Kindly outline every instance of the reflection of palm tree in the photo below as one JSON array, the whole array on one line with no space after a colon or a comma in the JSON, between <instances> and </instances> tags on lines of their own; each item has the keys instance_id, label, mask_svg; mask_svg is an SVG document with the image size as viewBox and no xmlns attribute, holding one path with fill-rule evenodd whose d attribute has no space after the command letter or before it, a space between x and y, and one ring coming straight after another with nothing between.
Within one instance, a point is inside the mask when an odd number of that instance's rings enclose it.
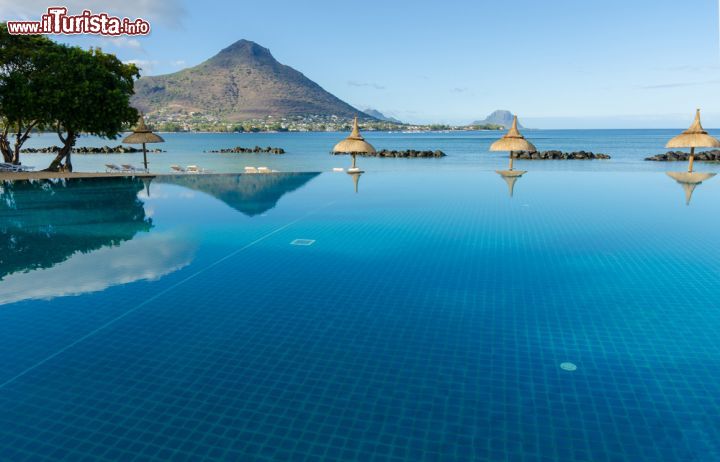
<instances>
[{"instance_id":1,"label":"reflection of palm tree","mask_svg":"<svg viewBox=\"0 0 720 462\"><path fill-rule=\"evenodd\" d=\"M143 187L142 181L134 178L113 178L109 179L73 179L54 181L20 181L4 183L0 189L0 280L11 273L49 267L66 260L76 252L87 253L102 247L115 245L133 238L136 233L149 231L153 223L145 214L143 204L136 195Z\"/></svg>"},{"instance_id":2,"label":"reflection of palm tree","mask_svg":"<svg viewBox=\"0 0 720 462\"><path fill-rule=\"evenodd\" d=\"M272 174L210 175L185 175L158 177L155 182L174 184L208 194L220 200L235 209L248 216L253 216L261 214L275 207L282 196L303 186L320 173L274 173Z\"/></svg>"}]
</instances>

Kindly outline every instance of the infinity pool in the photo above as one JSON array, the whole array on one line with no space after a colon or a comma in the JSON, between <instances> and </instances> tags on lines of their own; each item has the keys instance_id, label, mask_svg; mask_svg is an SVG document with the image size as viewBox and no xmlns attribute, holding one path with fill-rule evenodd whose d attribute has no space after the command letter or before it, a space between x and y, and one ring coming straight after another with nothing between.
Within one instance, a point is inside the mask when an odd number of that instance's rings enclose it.
<instances>
[{"instance_id":1,"label":"infinity pool","mask_svg":"<svg viewBox=\"0 0 720 462\"><path fill-rule=\"evenodd\" d=\"M368 173L357 179L343 173L157 177L151 181L120 179L4 183L0 206L0 460L105 460L592 461L720 461L720 248L718 244L720 179L712 178L691 191L663 173L529 172L511 186L493 172L430 172Z\"/></svg>"}]
</instances>

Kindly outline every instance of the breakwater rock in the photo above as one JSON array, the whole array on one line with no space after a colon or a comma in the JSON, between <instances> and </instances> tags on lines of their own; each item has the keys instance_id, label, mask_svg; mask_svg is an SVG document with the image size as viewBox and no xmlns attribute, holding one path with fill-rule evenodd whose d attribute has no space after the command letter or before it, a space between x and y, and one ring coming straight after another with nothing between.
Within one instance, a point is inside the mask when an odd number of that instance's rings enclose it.
<instances>
[{"instance_id":1,"label":"breakwater rock","mask_svg":"<svg viewBox=\"0 0 720 462\"><path fill-rule=\"evenodd\" d=\"M382 149L373 154L369 153L357 153L358 156L369 157L379 157L402 158L439 158L447 156L443 151L437 150L434 151L430 150L392 150Z\"/></svg>"},{"instance_id":2,"label":"breakwater rock","mask_svg":"<svg viewBox=\"0 0 720 462\"><path fill-rule=\"evenodd\" d=\"M647 161L687 161L689 158L689 152L675 151L670 151L663 154L658 154L644 159ZM720 161L720 150L710 150L695 153L695 160L700 161Z\"/></svg>"},{"instance_id":3,"label":"breakwater rock","mask_svg":"<svg viewBox=\"0 0 720 462\"><path fill-rule=\"evenodd\" d=\"M114 147L107 146L99 147L79 147L73 148L71 152L77 154L104 154L127 153L135 153L142 152L142 148L134 148L136 147L118 145ZM46 154L59 152L61 148L57 146L50 146L52 147L40 148L27 148L21 149L21 153L33 154L34 153L41 153ZM160 149L147 149L147 152L153 153L166 152Z\"/></svg>"},{"instance_id":4,"label":"breakwater rock","mask_svg":"<svg viewBox=\"0 0 720 462\"><path fill-rule=\"evenodd\" d=\"M517 159L532 160L581 160L604 159L611 159L610 155L602 153L596 153L583 151L569 152L564 152L557 150L550 150L548 151L535 152L519 151L513 153L513 158Z\"/></svg>"},{"instance_id":5,"label":"breakwater rock","mask_svg":"<svg viewBox=\"0 0 720 462\"><path fill-rule=\"evenodd\" d=\"M285 150L281 148L273 147L264 147L256 146L253 148L248 148L237 146L238 147L206 151L212 153L262 153L279 154L284 154Z\"/></svg>"}]
</instances>

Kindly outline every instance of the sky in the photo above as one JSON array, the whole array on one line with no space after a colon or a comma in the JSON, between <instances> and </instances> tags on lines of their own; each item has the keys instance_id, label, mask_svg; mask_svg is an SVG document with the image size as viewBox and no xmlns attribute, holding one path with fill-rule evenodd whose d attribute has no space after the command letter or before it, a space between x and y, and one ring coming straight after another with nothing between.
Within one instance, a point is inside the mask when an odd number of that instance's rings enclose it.
<instances>
[{"instance_id":1,"label":"sky","mask_svg":"<svg viewBox=\"0 0 720 462\"><path fill-rule=\"evenodd\" d=\"M333 94L360 109L372 107L406 122L463 124L482 118L497 108L516 112L524 126L536 128L673 128L689 126L696 107L702 108L706 127L720 127L720 63L719 0L539 0L489 1L484 0L408 1L403 0L327 1L306 0L244 1L125 0L95 1L72 0L50 2L67 6L71 13L80 13L83 8L134 18L141 17L151 22L152 32L147 37L117 38L61 36L56 40L80 46L98 46L123 60L137 63L145 75L165 74L198 64L239 39L252 40L267 48L281 62L295 68ZM0 0L0 20L38 18L50 4L35 0Z\"/></svg>"}]
</instances>

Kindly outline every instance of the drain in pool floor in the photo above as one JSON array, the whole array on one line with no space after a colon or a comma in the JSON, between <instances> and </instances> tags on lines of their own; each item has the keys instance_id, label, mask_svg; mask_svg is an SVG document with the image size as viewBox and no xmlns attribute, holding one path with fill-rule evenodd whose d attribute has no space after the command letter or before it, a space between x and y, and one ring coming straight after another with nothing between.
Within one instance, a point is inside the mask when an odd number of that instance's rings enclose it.
<instances>
[{"instance_id":1,"label":"drain in pool floor","mask_svg":"<svg viewBox=\"0 0 720 462\"><path fill-rule=\"evenodd\" d=\"M309 239L296 239L290 242L291 245L302 246L309 246L315 243L315 240Z\"/></svg>"}]
</instances>

